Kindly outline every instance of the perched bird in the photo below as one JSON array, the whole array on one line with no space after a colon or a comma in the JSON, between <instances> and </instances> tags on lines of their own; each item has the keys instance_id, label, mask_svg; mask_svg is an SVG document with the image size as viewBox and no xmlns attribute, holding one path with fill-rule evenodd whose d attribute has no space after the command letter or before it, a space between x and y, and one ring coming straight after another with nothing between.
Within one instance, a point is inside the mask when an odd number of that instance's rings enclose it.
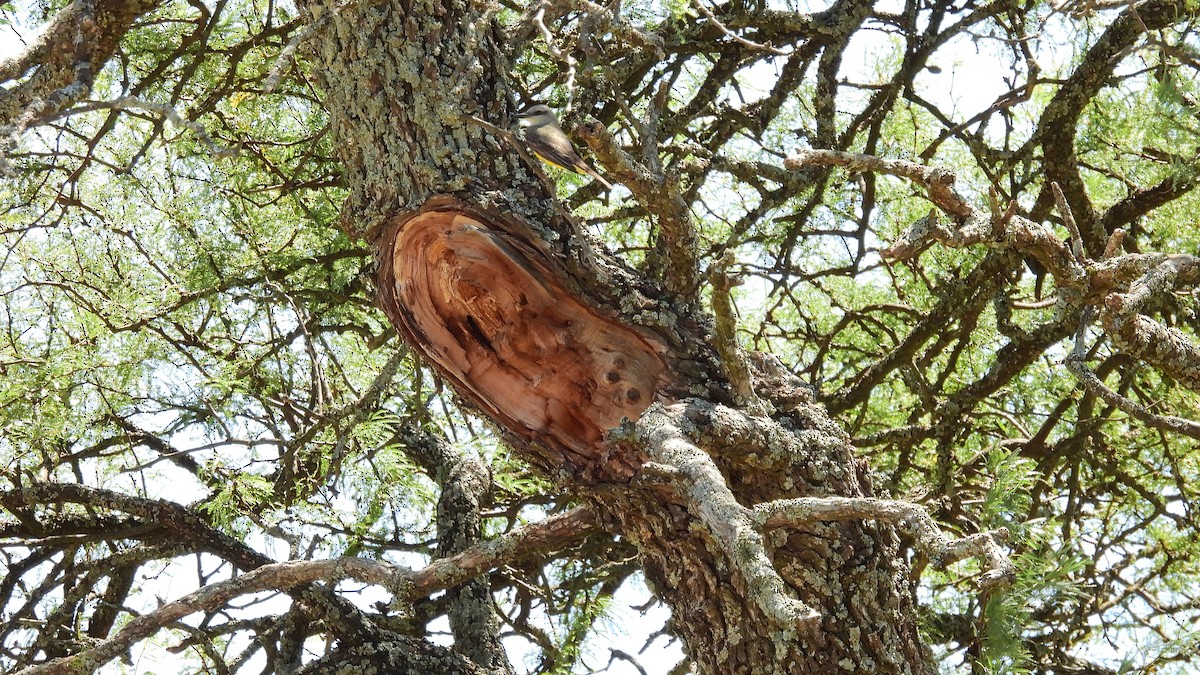
<instances>
[{"instance_id":1,"label":"perched bird","mask_svg":"<svg viewBox=\"0 0 1200 675\"><path fill-rule=\"evenodd\" d=\"M524 131L524 136L529 149L541 160L551 165L577 173L591 176L610 190L613 186L578 155L571 142L559 125L553 111L543 103L529 107L518 115L520 125Z\"/></svg>"}]
</instances>

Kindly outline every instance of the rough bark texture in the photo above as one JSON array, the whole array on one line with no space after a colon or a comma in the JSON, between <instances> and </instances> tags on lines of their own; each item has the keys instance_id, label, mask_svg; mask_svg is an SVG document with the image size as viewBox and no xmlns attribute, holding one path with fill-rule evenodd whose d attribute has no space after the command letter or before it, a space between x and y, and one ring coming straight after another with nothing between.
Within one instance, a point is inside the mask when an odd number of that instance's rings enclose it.
<instances>
[{"instance_id":1,"label":"rough bark texture","mask_svg":"<svg viewBox=\"0 0 1200 675\"><path fill-rule=\"evenodd\" d=\"M0 89L0 120L11 120L39 99L52 105L32 112L45 115L56 110L53 93L76 83L89 87L94 75L113 55L121 40L137 18L159 5L158 0L100 0L96 2L77 1L68 5L56 15L54 20L22 55L0 63L0 82L19 78L34 70L32 75L15 86ZM86 92L82 88L76 96Z\"/></svg>"},{"instance_id":2,"label":"rough bark texture","mask_svg":"<svg viewBox=\"0 0 1200 675\"><path fill-rule=\"evenodd\" d=\"M919 641L912 598L905 592L907 568L892 528L861 522L818 523L792 530L771 532L767 544L775 566L800 600L821 613L820 624L811 631L780 629L749 598L743 579L730 571L724 554L695 527L693 517L671 501L675 492L667 489L656 499L633 497L616 509L607 507L639 546L647 576L673 609L673 626L704 673L916 673L933 672ZM816 405L794 405L782 424L795 432L775 436L712 413L707 405L690 406L682 428L695 443L710 452L742 505L798 496L871 496L864 465L855 460L844 433Z\"/></svg>"},{"instance_id":3,"label":"rough bark texture","mask_svg":"<svg viewBox=\"0 0 1200 675\"><path fill-rule=\"evenodd\" d=\"M407 433L404 440L411 456L417 458L442 489L437 506L438 558L445 558L464 551L481 540L481 507L491 489L491 477L480 457L455 447L444 439L429 433ZM455 639L455 650L471 659L475 663L496 673L511 673L512 669L499 637L499 622L494 612L488 577L482 576L447 590L449 623Z\"/></svg>"},{"instance_id":4,"label":"rough bark texture","mask_svg":"<svg viewBox=\"0 0 1200 675\"><path fill-rule=\"evenodd\" d=\"M731 396L709 342L709 323L693 307L672 301L604 255L592 251L517 150L469 119L472 114L507 129L512 112L504 77L507 71L490 20L467 2L422 1L343 7L314 54L352 191L342 218L346 230L373 243L379 259L380 302L410 343L465 396L499 424L518 452L595 507L608 527L637 542L648 581L674 612L674 629L684 640L690 657L702 673L924 673L932 671L919 639L900 543L890 528L854 522L816 524L768 536L768 553L796 596L822 613L817 629L781 625L767 618L711 533L699 525L693 507L669 477L655 476L635 441L601 442L604 430L657 400L680 401L691 395L729 404ZM820 408L799 401L793 381L760 379L760 391L782 411L776 417L794 434L762 440L758 449L731 440L728 425L700 414L688 419L686 433L713 456L741 505L786 497L871 494L847 438Z\"/></svg>"},{"instance_id":5,"label":"rough bark texture","mask_svg":"<svg viewBox=\"0 0 1200 675\"><path fill-rule=\"evenodd\" d=\"M385 673L389 675L483 675L490 672L477 666L459 655L450 653L423 640L396 636L388 642L359 644L336 650L298 671L298 675L347 675L351 673Z\"/></svg>"}]
</instances>

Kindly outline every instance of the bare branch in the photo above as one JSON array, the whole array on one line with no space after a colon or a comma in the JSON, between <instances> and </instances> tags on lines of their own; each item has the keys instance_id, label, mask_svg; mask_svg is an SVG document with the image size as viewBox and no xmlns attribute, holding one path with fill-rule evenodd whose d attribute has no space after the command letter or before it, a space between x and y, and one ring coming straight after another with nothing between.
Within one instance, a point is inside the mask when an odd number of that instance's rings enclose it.
<instances>
[{"instance_id":1,"label":"bare branch","mask_svg":"<svg viewBox=\"0 0 1200 675\"><path fill-rule=\"evenodd\" d=\"M590 24L590 32L608 32L623 42L640 47L648 48L660 58L664 56L664 39L658 35L641 30L634 24L620 17L620 4L615 5L611 8L586 0L543 0L542 2L532 3L515 25L512 36L513 46L520 46L541 29L533 20L534 16L541 12L544 20L548 18L557 18L573 9L586 14ZM586 45L580 44L586 53L590 48Z\"/></svg>"},{"instance_id":2,"label":"bare branch","mask_svg":"<svg viewBox=\"0 0 1200 675\"><path fill-rule=\"evenodd\" d=\"M344 557L327 560L296 560L263 565L229 580L206 586L186 596L133 619L114 635L81 652L18 671L13 675L68 675L78 672L92 672L126 652L132 645L193 613L212 610L225 605L234 598L253 593L284 590L318 582L334 583L347 579L380 585L393 593L397 601L411 601L464 582L489 569L528 558L531 554L559 549L593 530L596 516L586 509L576 509L567 513L518 530L504 537L479 544L454 556L440 559L416 573L384 562L352 557Z\"/></svg>"},{"instance_id":3,"label":"bare branch","mask_svg":"<svg viewBox=\"0 0 1200 675\"><path fill-rule=\"evenodd\" d=\"M568 97L568 110L573 102L574 88L576 73L576 60L572 54L563 52L556 44L554 36L544 22L545 12L549 2L541 2L531 20L541 34L547 50L553 58L566 66L566 80L564 84Z\"/></svg>"},{"instance_id":4,"label":"bare branch","mask_svg":"<svg viewBox=\"0 0 1200 675\"><path fill-rule=\"evenodd\" d=\"M1064 362L1068 370L1080 380L1086 390L1129 414L1153 427L1200 439L1200 423L1175 416L1154 414L1144 406L1112 390L1104 384L1086 364L1085 338L1090 319L1092 308L1088 307L1085 311L1075 338L1075 344L1071 353Z\"/></svg>"},{"instance_id":5,"label":"bare branch","mask_svg":"<svg viewBox=\"0 0 1200 675\"><path fill-rule=\"evenodd\" d=\"M1109 238L1102 261L1094 262L1087 258L1084 242L1065 198L1056 184L1051 186L1059 197L1059 207L1071 236L1072 245L1068 248L1050 228L1015 215L1015 205L1010 203L1005 214L986 220L952 192L934 190L936 185L951 186L954 179L937 178L937 173L916 164L847 153L810 151L788 160L790 168L816 163L902 175L927 186L931 200L948 212L957 209L966 216L964 224L955 231L941 225L935 212L911 225L883 255L894 259L910 259L932 241L956 248L977 244L1009 246L1038 260L1055 279L1060 291L1060 305L1070 290L1071 303L1076 309L1091 298L1103 297L1102 320L1117 347L1124 352L1152 364L1190 389L1200 389L1200 349L1182 331L1162 324L1137 312L1152 296L1200 283L1200 258L1189 255L1137 254L1114 257L1123 236L1118 230ZM1138 273L1142 273L1126 293L1114 292Z\"/></svg>"},{"instance_id":6,"label":"bare branch","mask_svg":"<svg viewBox=\"0 0 1200 675\"><path fill-rule=\"evenodd\" d=\"M1108 240L1103 254L1102 259L1109 259L1115 257L1119 251L1121 247L1126 234L1125 230L1121 229L1116 229L1110 236Z\"/></svg>"},{"instance_id":7,"label":"bare branch","mask_svg":"<svg viewBox=\"0 0 1200 675\"><path fill-rule=\"evenodd\" d=\"M654 171L638 163L623 150L603 125L593 123L581 126L577 132L595 154L601 164L631 190L638 201L656 216L661 234L660 246L666 253L667 269L663 271L664 282L668 291L683 298L693 298L697 287L699 271L697 229L687 202L679 191L677 182L660 171Z\"/></svg>"},{"instance_id":8,"label":"bare branch","mask_svg":"<svg viewBox=\"0 0 1200 675\"><path fill-rule=\"evenodd\" d=\"M780 500L757 505L752 510L752 517L758 526L768 528L790 527L816 521L861 520L874 520L888 523L912 536L916 548L926 555L936 567L942 567L969 557L980 557L984 559L985 571L979 581L980 588L988 590L1010 584L1016 573L1016 568L999 545L1010 536L1006 528L956 539L948 538L924 509L918 505L910 502L869 498L835 497L817 497Z\"/></svg>"},{"instance_id":9,"label":"bare branch","mask_svg":"<svg viewBox=\"0 0 1200 675\"><path fill-rule=\"evenodd\" d=\"M109 101L99 101L83 104L48 117L43 121L47 122L73 115L102 109L121 110L140 110L154 114L169 121L174 125L191 131L208 150L215 159L222 159L236 156L239 151L235 148L225 148L216 144L203 125L185 118L171 105L150 101L134 96L127 96Z\"/></svg>"},{"instance_id":10,"label":"bare branch","mask_svg":"<svg viewBox=\"0 0 1200 675\"><path fill-rule=\"evenodd\" d=\"M424 568L412 573L410 579L412 598L423 597L436 591L456 585L502 565L512 564L571 546L588 535L598 531L598 517L586 508L577 508L567 512L515 530L506 536L482 542L458 554L433 561Z\"/></svg>"},{"instance_id":11,"label":"bare branch","mask_svg":"<svg viewBox=\"0 0 1200 675\"><path fill-rule=\"evenodd\" d=\"M1054 194L1057 207L1071 238L1071 248L1076 260L1082 264L1086 261L1085 249L1082 237L1066 198L1060 186L1056 183L1051 183L1051 187Z\"/></svg>"},{"instance_id":12,"label":"bare branch","mask_svg":"<svg viewBox=\"0 0 1200 675\"><path fill-rule=\"evenodd\" d=\"M174 602L132 619L114 636L78 653L17 671L14 675L69 675L80 672L92 672L126 652L133 644L152 635L162 628L196 612L210 610L224 605L236 597L253 593L286 589L327 579L352 578L379 584L399 592L407 586L407 574L384 563L355 558L338 558L324 561L291 561L266 565L227 581L206 586Z\"/></svg>"},{"instance_id":13,"label":"bare branch","mask_svg":"<svg viewBox=\"0 0 1200 675\"><path fill-rule=\"evenodd\" d=\"M804 150L785 160L785 167L790 170L797 170L811 166L839 166L855 173L868 172L899 176L913 181L926 188L929 199L940 208L955 217L967 218L975 214L975 210L960 196L953 189L956 179L955 173L942 169L931 168L918 163L904 160L886 159L871 155L829 150Z\"/></svg>"},{"instance_id":14,"label":"bare branch","mask_svg":"<svg viewBox=\"0 0 1200 675\"><path fill-rule=\"evenodd\" d=\"M712 304L715 320L715 344L734 391L735 398L753 414L766 414L770 404L763 400L755 393L747 356L736 339L737 323L730 293L732 287L740 283L729 276L728 269L733 262L733 255L728 252L711 267L709 277L713 289Z\"/></svg>"},{"instance_id":15,"label":"bare branch","mask_svg":"<svg viewBox=\"0 0 1200 675\"><path fill-rule=\"evenodd\" d=\"M819 613L797 598L774 568L767 554L765 540L751 517L751 512L738 503L712 459L701 449L692 443L678 427L676 419L683 411L684 404L675 404L668 408L656 403L645 411L635 427L635 433L652 459L678 469L682 492L690 509L720 546L730 562L746 580L751 595L762 612L782 627L811 625L820 619Z\"/></svg>"},{"instance_id":16,"label":"bare branch","mask_svg":"<svg viewBox=\"0 0 1200 675\"><path fill-rule=\"evenodd\" d=\"M765 51L776 55L787 56L791 54L791 52L767 45L755 42L742 37L731 30L720 21L707 6L705 6L702 0L692 0L692 4L705 15L705 17L725 35L731 39L743 45L755 50Z\"/></svg>"},{"instance_id":17,"label":"bare branch","mask_svg":"<svg viewBox=\"0 0 1200 675\"><path fill-rule=\"evenodd\" d=\"M263 86L264 92L268 94L273 93L282 79L284 73L294 60L296 52L301 43L315 34L324 24L327 15L323 15L320 19L306 25L292 37L280 52L267 76Z\"/></svg>"},{"instance_id":18,"label":"bare branch","mask_svg":"<svg viewBox=\"0 0 1200 675\"><path fill-rule=\"evenodd\" d=\"M1054 277L1060 288L1078 286L1087 275L1083 266L1050 228L1016 215L1016 203L1008 203L1004 212L993 212L989 216L969 204L952 189L956 179L954 173L941 169L935 169L910 161L885 159L869 155L823 150L806 150L788 159L784 165L794 171L811 165L840 166L856 172L867 171L905 177L925 187L928 198L937 206L960 221L960 227L953 229L942 224L935 212L917 221L898 237L894 244L880 253L886 258L903 260L912 258L932 242L958 248L979 244L994 246L1008 246L1036 258Z\"/></svg>"}]
</instances>

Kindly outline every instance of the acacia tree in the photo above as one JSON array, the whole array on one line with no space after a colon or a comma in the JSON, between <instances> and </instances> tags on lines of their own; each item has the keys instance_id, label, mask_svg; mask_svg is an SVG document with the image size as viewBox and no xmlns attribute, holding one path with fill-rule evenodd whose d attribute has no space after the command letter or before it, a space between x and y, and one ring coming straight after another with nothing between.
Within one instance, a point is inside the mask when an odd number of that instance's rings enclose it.
<instances>
[{"instance_id":1,"label":"acacia tree","mask_svg":"<svg viewBox=\"0 0 1200 675\"><path fill-rule=\"evenodd\" d=\"M596 642L617 589L638 576L673 616L663 631L684 646L678 673L1117 672L1121 667L1189 671L1197 586L1193 487L1200 355L1193 298L1198 128L1196 7L1188 0L1104 4L835 2L819 7L758 3L433 2L173 3L79 0L5 10L43 29L0 67L5 242L0 396L4 572L0 660L18 672L86 672L166 649L175 667L231 672L589 672L636 659L637 645ZM514 114L533 100L549 101L617 189L547 171L525 150ZM955 63L990 63L1005 87L981 101L955 94L955 79L983 76Z\"/></svg>"}]
</instances>

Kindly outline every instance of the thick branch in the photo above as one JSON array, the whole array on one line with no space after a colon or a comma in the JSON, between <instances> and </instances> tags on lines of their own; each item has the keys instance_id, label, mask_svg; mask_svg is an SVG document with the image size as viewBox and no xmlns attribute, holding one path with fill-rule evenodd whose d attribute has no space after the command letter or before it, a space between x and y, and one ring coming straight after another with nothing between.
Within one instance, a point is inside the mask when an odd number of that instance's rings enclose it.
<instances>
[{"instance_id":1,"label":"thick branch","mask_svg":"<svg viewBox=\"0 0 1200 675\"><path fill-rule=\"evenodd\" d=\"M668 407L656 403L645 411L635 427L637 435L651 458L677 470L682 493L690 509L702 523L729 561L745 579L751 595L761 611L782 627L811 625L821 618L816 611L798 599L774 568L767 554L765 540L751 517L751 512L737 502L720 471L707 454L688 439L679 428L677 420L686 408L682 403Z\"/></svg>"},{"instance_id":2,"label":"thick branch","mask_svg":"<svg viewBox=\"0 0 1200 675\"><path fill-rule=\"evenodd\" d=\"M8 88L0 87L0 127L17 125L18 117L36 107L35 116L57 112L57 105L34 105L41 101L48 101L55 92L60 92L77 83L80 71L85 68L89 75L97 73L112 56L126 33L138 17L158 6L160 0L76 0L61 10L33 44L23 53L0 64L0 84L18 79L32 71L28 78ZM74 99L63 98L59 103ZM74 44L78 49L66 48Z\"/></svg>"},{"instance_id":3,"label":"thick branch","mask_svg":"<svg viewBox=\"0 0 1200 675\"><path fill-rule=\"evenodd\" d=\"M345 675L353 673L385 673L392 675L492 675L492 672L479 667L463 657L442 647L424 640L395 635L383 642L357 644L338 648L320 659L304 666L296 675Z\"/></svg>"},{"instance_id":4,"label":"thick branch","mask_svg":"<svg viewBox=\"0 0 1200 675\"><path fill-rule=\"evenodd\" d=\"M433 561L426 567L413 573L410 580L411 598L423 597L444 588L449 588L502 565L515 564L563 549L598 531L598 520L593 512L584 508L577 508L570 511L518 529L503 537L479 543L458 554Z\"/></svg>"},{"instance_id":5,"label":"thick branch","mask_svg":"<svg viewBox=\"0 0 1200 675\"><path fill-rule=\"evenodd\" d=\"M680 192L677 181L667 176L661 167L646 167L636 161L621 148L602 124L595 123L582 126L577 132L607 171L618 177L619 181L632 191L636 199L656 217L661 234L661 246L666 254L667 267L662 273L664 285L670 293L681 298L690 298L694 296L697 286L699 270L698 259L698 234L688 203ZM654 139L642 139L652 145Z\"/></svg>"},{"instance_id":6,"label":"thick branch","mask_svg":"<svg viewBox=\"0 0 1200 675\"><path fill-rule=\"evenodd\" d=\"M1149 0L1130 5L1109 25L1103 34L1088 50L1080 64L1055 95L1042 114L1034 139L1042 144L1047 179L1060 185L1079 223L1079 228L1091 255L1098 255L1109 234L1099 229L1100 224L1080 174L1075 141L1079 117L1106 84L1119 63L1146 32L1161 29L1182 18L1188 13L1187 0ZM1053 198L1044 190L1039 202Z\"/></svg>"},{"instance_id":7,"label":"thick branch","mask_svg":"<svg viewBox=\"0 0 1200 675\"><path fill-rule=\"evenodd\" d=\"M1132 356L1145 360L1190 389L1200 390L1200 349L1180 330L1163 324L1137 312L1153 296L1180 288L1193 286L1200 281L1200 258L1189 255L1170 255L1162 262L1152 268L1131 286L1128 293L1112 293L1105 298L1102 314L1103 323L1115 345Z\"/></svg>"},{"instance_id":8,"label":"thick branch","mask_svg":"<svg viewBox=\"0 0 1200 675\"><path fill-rule=\"evenodd\" d=\"M406 452L421 463L442 489L437 504L438 558L445 558L468 549L481 540L481 504L488 496L492 487L490 471L478 456L453 445L444 438L428 432L417 432L404 434ZM449 620L457 651L467 656L475 663L498 672L513 672L499 638L499 623L494 612L489 581L485 578L476 578L448 591L447 595Z\"/></svg>"},{"instance_id":9,"label":"thick branch","mask_svg":"<svg viewBox=\"0 0 1200 675\"><path fill-rule=\"evenodd\" d=\"M921 506L909 502L868 498L819 497L781 500L758 505L752 509L752 517L759 527L772 528L791 527L816 521L873 520L887 523L909 534L913 539L916 549L927 555L934 567L943 567L968 557L982 557L986 570L979 580L981 588L990 589L1011 583L1016 573L1016 568L999 545L1010 536L1006 529L972 535L952 540L944 534L929 514Z\"/></svg>"}]
</instances>

